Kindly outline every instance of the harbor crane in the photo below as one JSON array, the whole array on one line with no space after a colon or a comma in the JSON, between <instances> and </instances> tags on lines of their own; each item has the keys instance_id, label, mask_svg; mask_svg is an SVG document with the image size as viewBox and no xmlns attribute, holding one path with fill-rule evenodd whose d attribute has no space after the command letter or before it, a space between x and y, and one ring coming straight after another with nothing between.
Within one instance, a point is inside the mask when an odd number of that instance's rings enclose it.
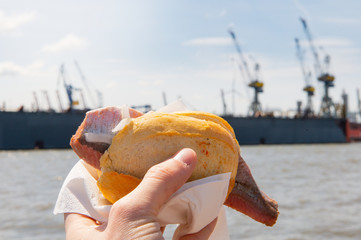
<instances>
[{"instance_id":1,"label":"harbor crane","mask_svg":"<svg viewBox=\"0 0 361 240\"><path fill-rule=\"evenodd\" d=\"M307 103L304 112L304 117L310 117L314 116L314 112L313 108L312 97L314 95L315 89L312 85L311 82L311 71L307 71L305 67L303 50L301 48L298 38L295 38L297 56L300 62L302 72L305 82L306 86L302 89L307 93Z\"/></svg>"},{"instance_id":2,"label":"harbor crane","mask_svg":"<svg viewBox=\"0 0 361 240\"><path fill-rule=\"evenodd\" d=\"M250 71L249 72L248 64L244 56L243 55L241 48L237 40L235 33L230 29L228 31L231 36L236 49L238 53L245 72L245 75L249 83L248 85L249 87L254 89L254 97L249 109L248 114L249 115L254 117L259 116L262 114L262 110L258 95L259 93L263 92L263 87L264 83L259 80L259 73L260 67L258 63L255 64L254 74L252 75Z\"/></svg>"},{"instance_id":3,"label":"harbor crane","mask_svg":"<svg viewBox=\"0 0 361 240\"><path fill-rule=\"evenodd\" d=\"M52 112L54 111L52 107L48 93L46 90L43 90L42 93L48 105L48 109L47 110L48 112Z\"/></svg>"},{"instance_id":4,"label":"harbor crane","mask_svg":"<svg viewBox=\"0 0 361 240\"><path fill-rule=\"evenodd\" d=\"M99 90L95 90L98 98L98 102L95 101L91 90L89 87L88 81L87 80L80 67L80 66L77 61L74 61L75 65L82 80L84 84L89 97L91 101L93 106L98 108L102 107L102 94Z\"/></svg>"},{"instance_id":5,"label":"harbor crane","mask_svg":"<svg viewBox=\"0 0 361 240\"><path fill-rule=\"evenodd\" d=\"M221 89L221 95L223 106L223 115L226 116L227 114L227 105L225 99L225 94L223 89Z\"/></svg>"},{"instance_id":6,"label":"harbor crane","mask_svg":"<svg viewBox=\"0 0 361 240\"><path fill-rule=\"evenodd\" d=\"M65 75L65 68L63 63L60 67L60 75L58 81L59 83L60 78L62 78L63 84L66 91L67 96L69 101L69 106L67 110L68 111L72 111L74 107L74 106L79 104L79 101L74 100L73 97L73 91L75 90L79 91L81 89L75 88L71 85L72 84L67 83Z\"/></svg>"},{"instance_id":7,"label":"harbor crane","mask_svg":"<svg viewBox=\"0 0 361 240\"><path fill-rule=\"evenodd\" d=\"M356 91L357 97L358 111L358 112L361 118L361 101L359 88L357 88Z\"/></svg>"},{"instance_id":8,"label":"harbor crane","mask_svg":"<svg viewBox=\"0 0 361 240\"><path fill-rule=\"evenodd\" d=\"M329 95L329 88L334 86L335 77L328 72L330 61L330 56L326 55L324 59L324 64L321 63L318 52L313 41L313 39L308 27L306 20L302 18L300 18L302 25L310 46L312 52L315 60L315 72L318 80L324 84L324 95L322 98L320 112L320 116L325 117L334 117L336 114L336 110L335 105L333 101Z\"/></svg>"}]
</instances>

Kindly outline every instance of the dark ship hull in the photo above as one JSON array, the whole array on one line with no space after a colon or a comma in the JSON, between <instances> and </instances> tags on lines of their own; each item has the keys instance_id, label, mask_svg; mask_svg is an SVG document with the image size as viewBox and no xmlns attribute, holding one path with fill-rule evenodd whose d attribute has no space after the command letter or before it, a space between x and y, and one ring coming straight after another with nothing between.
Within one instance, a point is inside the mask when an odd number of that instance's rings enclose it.
<instances>
[{"instance_id":1,"label":"dark ship hull","mask_svg":"<svg viewBox=\"0 0 361 240\"><path fill-rule=\"evenodd\" d=\"M44 148L44 149L59 148L69 148L70 137L75 133L85 116L85 112L54 113L44 112L0 112L0 149L6 150Z\"/></svg>"},{"instance_id":2,"label":"dark ship hull","mask_svg":"<svg viewBox=\"0 0 361 240\"><path fill-rule=\"evenodd\" d=\"M343 143L351 141L361 140L361 124L351 124L345 119L321 118L280 118L264 117L260 118L252 117L244 117L222 116L234 129L237 139L240 145L266 144L299 144L322 143ZM37 112L0 112L0 150L30 149L39 148L41 149L68 148L71 136L75 133L85 116L85 111L80 112L59 113Z\"/></svg>"},{"instance_id":3,"label":"dark ship hull","mask_svg":"<svg viewBox=\"0 0 361 240\"><path fill-rule=\"evenodd\" d=\"M264 117L260 118L252 117L240 117L224 116L223 118L233 127L238 141L240 145L263 144L298 144L321 143L344 143L350 141L347 131L348 121L344 119L322 118L280 118Z\"/></svg>"}]
</instances>

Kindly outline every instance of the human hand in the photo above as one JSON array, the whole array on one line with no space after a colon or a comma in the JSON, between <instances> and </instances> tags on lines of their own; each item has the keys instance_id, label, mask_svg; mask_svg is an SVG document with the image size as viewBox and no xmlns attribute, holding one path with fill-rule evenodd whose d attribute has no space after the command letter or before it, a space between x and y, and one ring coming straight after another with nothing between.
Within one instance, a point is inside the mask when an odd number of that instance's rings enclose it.
<instances>
[{"instance_id":1,"label":"human hand","mask_svg":"<svg viewBox=\"0 0 361 240\"><path fill-rule=\"evenodd\" d=\"M188 179L191 175L196 165L196 155L194 151L190 149L183 149L177 154L173 158L156 165L150 168L137 188L114 204L111 209L107 225L96 225L95 221L82 215L76 214L67 214L65 218L65 224L67 235L67 239L77 239L86 237L86 239L163 239L163 233L164 229L161 228L157 218L160 209L166 203L173 193L177 191ZM197 233L183 236L181 240L198 239L208 239L212 232L216 224L215 220Z\"/></svg>"}]
</instances>

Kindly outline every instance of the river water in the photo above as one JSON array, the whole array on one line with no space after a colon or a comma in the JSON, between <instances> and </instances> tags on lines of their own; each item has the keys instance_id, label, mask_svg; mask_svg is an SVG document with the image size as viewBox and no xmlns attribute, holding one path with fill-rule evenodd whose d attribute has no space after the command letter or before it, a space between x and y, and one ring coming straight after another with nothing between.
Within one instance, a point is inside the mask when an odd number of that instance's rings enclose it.
<instances>
[{"instance_id":1,"label":"river water","mask_svg":"<svg viewBox=\"0 0 361 240\"><path fill-rule=\"evenodd\" d=\"M297 145L241 146L242 155L250 167L254 177L260 188L270 196L278 201L280 214L278 221L274 227L267 227L245 216L230 209L226 210L231 239L278 239L296 240L307 239L361 239L361 143L351 144ZM0 161L1 165L0 176L0 239L27 239L31 240L52 239L65 239L63 217L52 215L54 204L63 181L71 168L78 160L75 154L70 150L36 150L31 151L0 151ZM166 231L166 237L169 237L169 231Z\"/></svg>"}]
</instances>

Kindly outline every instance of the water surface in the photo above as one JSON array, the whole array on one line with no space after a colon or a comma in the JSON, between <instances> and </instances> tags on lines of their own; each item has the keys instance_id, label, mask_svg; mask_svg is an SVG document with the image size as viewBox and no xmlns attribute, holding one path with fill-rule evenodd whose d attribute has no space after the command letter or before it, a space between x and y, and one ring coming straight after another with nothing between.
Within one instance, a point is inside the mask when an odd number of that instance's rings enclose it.
<instances>
[{"instance_id":1,"label":"water surface","mask_svg":"<svg viewBox=\"0 0 361 240\"><path fill-rule=\"evenodd\" d=\"M352 144L292 145L257 146L241 146L242 155L248 164L260 188L270 196L278 201L280 214L278 221L274 227L267 227L231 209L227 209L227 217L231 235L231 239L250 239L254 240L263 239L285 239L289 240L304 239L361 239L361 143ZM78 160L75 154L70 150L39 150L37 151L0 151L1 172L0 177L0 214L2 222L0 226L0 239L65 239L63 217L52 215L54 204L63 181L72 167ZM169 238L169 230L165 236Z\"/></svg>"}]
</instances>

